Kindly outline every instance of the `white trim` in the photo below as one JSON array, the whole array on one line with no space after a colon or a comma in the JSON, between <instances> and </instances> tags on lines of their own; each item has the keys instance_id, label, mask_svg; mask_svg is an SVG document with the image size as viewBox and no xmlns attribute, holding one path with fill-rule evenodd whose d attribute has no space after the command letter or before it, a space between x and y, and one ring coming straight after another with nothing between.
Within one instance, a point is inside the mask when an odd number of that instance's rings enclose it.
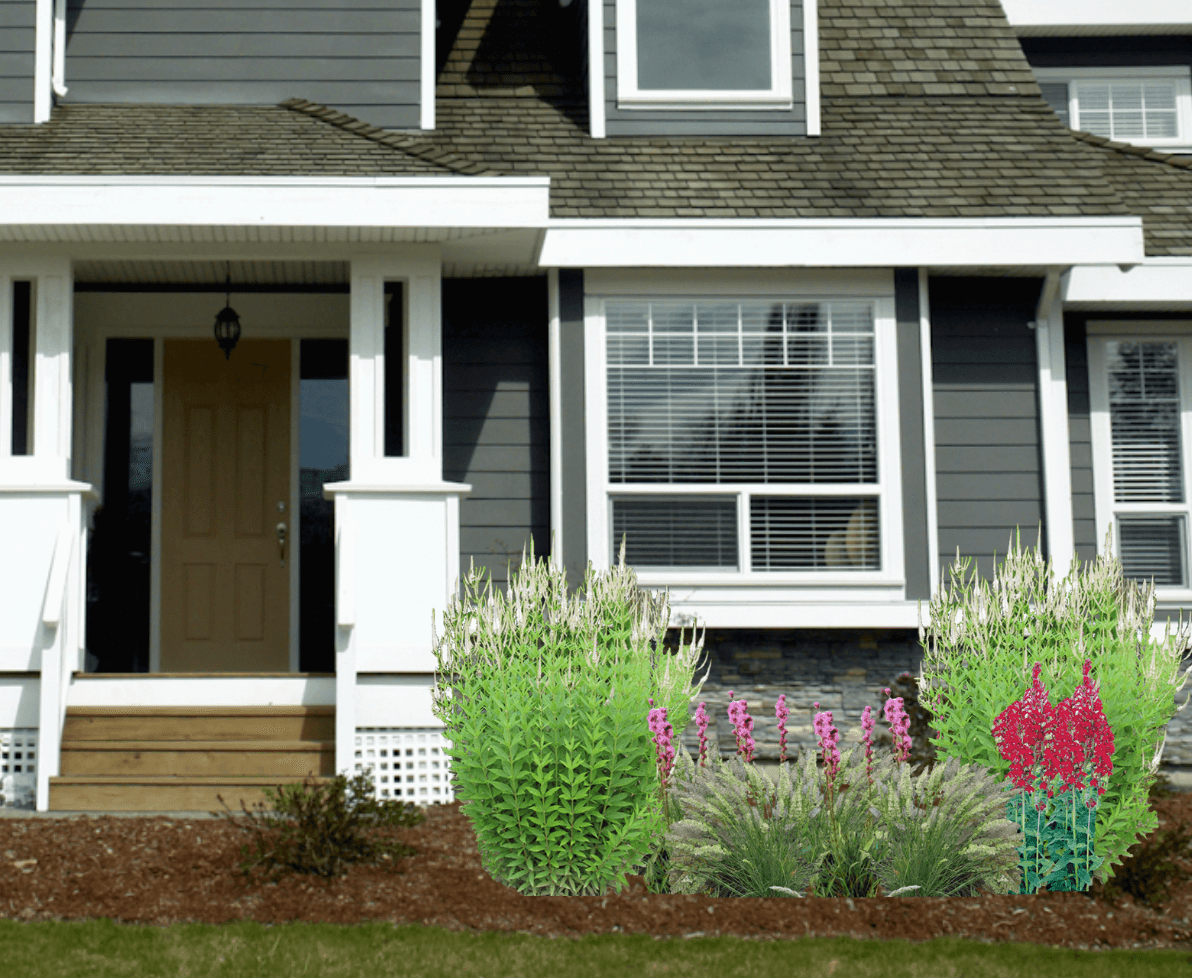
<instances>
[{"instance_id":1,"label":"white trim","mask_svg":"<svg viewBox=\"0 0 1192 978\"><path fill-rule=\"evenodd\" d=\"M617 544L609 539L612 499L618 496L676 496L713 495L737 498L739 570L734 572L676 570L638 572L642 586L730 587L734 593L729 601L748 600L739 589L793 587L796 596L809 587L898 589L900 598L905 589L904 570L900 441L901 437L896 364L896 321L893 295L870 296L874 309L875 409L878 421L878 482L855 485L753 484L613 484L608 481L607 370L605 335L605 295L585 294L585 437L587 472L587 539L589 559L598 570L608 568L617 557ZM749 561L748 500L755 493L770 496L866 495L878 497L881 557L881 570L848 572L830 571L754 572ZM658 298L667 293L642 291L638 298ZM739 286L735 298L744 299L754 297ZM696 299L701 296L690 291L683 298Z\"/></svg>"},{"instance_id":2,"label":"white trim","mask_svg":"<svg viewBox=\"0 0 1192 978\"><path fill-rule=\"evenodd\" d=\"M64 97L68 92L65 82L66 13L66 0L55 0L54 7L52 82L52 89L55 96Z\"/></svg>"},{"instance_id":3,"label":"white trim","mask_svg":"<svg viewBox=\"0 0 1192 978\"><path fill-rule=\"evenodd\" d=\"M590 136L594 139L606 139L606 129L604 45L604 22L605 16L603 0L588 0L587 5L588 49L588 62L587 66Z\"/></svg>"},{"instance_id":4,"label":"white trim","mask_svg":"<svg viewBox=\"0 0 1192 978\"><path fill-rule=\"evenodd\" d=\"M803 0L804 66L805 101L806 111L806 136L821 136L820 87L820 74L818 34L818 0Z\"/></svg>"},{"instance_id":5,"label":"white trim","mask_svg":"<svg viewBox=\"0 0 1192 978\"><path fill-rule=\"evenodd\" d=\"M1192 256L1148 258L1128 268L1122 268L1115 265L1084 265L1073 268L1069 274L1064 298L1065 306L1070 309L1093 310L1100 308L1135 309L1161 304L1166 307L1192 309Z\"/></svg>"},{"instance_id":6,"label":"white trim","mask_svg":"<svg viewBox=\"0 0 1192 978\"><path fill-rule=\"evenodd\" d=\"M423 495L462 495L470 493L472 489L470 484L446 482L418 484L401 482L390 484L374 484L345 481L334 483L326 483L323 488L324 498L333 499L338 494L363 495L383 495L397 497Z\"/></svg>"},{"instance_id":7,"label":"white trim","mask_svg":"<svg viewBox=\"0 0 1192 978\"><path fill-rule=\"evenodd\" d=\"M49 121L52 107L53 42L54 28L54 12L55 0L36 0L35 17L35 33L33 95L33 122L37 124Z\"/></svg>"},{"instance_id":8,"label":"white trim","mask_svg":"<svg viewBox=\"0 0 1192 978\"><path fill-rule=\"evenodd\" d=\"M1060 283L1061 270L1053 269L1048 272L1038 306L1035 327L1038 390L1040 417L1039 422L1044 483L1044 506L1048 555L1057 580L1063 580L1068 574L1074 555L1074 531L1073 520L1063 313Z\"/></svg>"},{"instance_id":9,"label":"white trim","mask_svg":"<svg viewBox=\"0 0 1192 978\"><path fill-rule=\"evenodd\" d=\"M548 395L549 399L551 548L552 562L556 567L561 567L564 550L563 491L562 467L561 382L560 310L559 305L558 269L551 269L548 273Z\"/></svg>"},{"instance_id":10,"label":"white trim","mask_svg":"<svg viewBox=\"0 0 1192 978\"><path fill-rule=\"evenodd\" d=\"M335 679L330 677L270 675L264 676L192 676L170 674L130 677L115 675L90 674L73 677L68 694L68 706L183 706L291 706L335 705Z\"/></svg>"},{"instance_id":11,"label":"white trim","mask_svg":"<svg viewBox=\"0 0 1192 978\"><path fill-rule=\"evenodd\" d=\"M689 90L675 89L643 90L638 88L638 59L636 29L636 0L616 0L617 107L628 109L664 109L677 110L714 108L721 109L789 109L792 101L792 74L790 8L789 0L770 0L770 42L771 86L763 90Z\"/></svg>"},{"instance_id":12,"label":"white trim","mask_svg":"<svg viewBox=\"0 0 1192 978\"><path fill-rule=\"evenodd\" d=\"M13 331L12 278L7 275L0 275L0 458L9 457L12 450L11 437L13 401L11 350Z\"/></svg>"},{"instance_id":13,"label":"white trim","mask_svg":"<svg viewBox=\"0 0 1192 978\"><path fill-rule=\"evenodd\" d=\"M1178 136L1166 138L1125 138L1119 135L1112 137L1117 141L1139 146L1151 147L1173 153L1192 152L1192 68L1184 64L1178 65L1129 67L1113 66L1108 67L1034 68L1034 74L1039 82L1063 83L1068 86L1068 109L1071 128L1081 130L1079 89L1083 82L1166 80L1174 82Z\"/></svg>"},{"instance_id":14,"label":"white trim","mask_svg":"<svg viewBox=\"0 0 1192 978\"><path fill-rule=\"evenodd\" d=\"M1186 0L1131 0L1130 4L1118 0L1001 0L1008 20L1019 36L1075 36L1095 34L1192 33L1192 12Z\"/></svg>"},{"instance_id":15,"label":"white trim","mask_svg":"<svg viewBox=\"0 0 1192 978\"><path fill-rule=\"evenodd\" d=\"M1086 343L1089 369L1090 431L1094 485L1096 544L1100 551L1116 513L1145 512L1167 512L1185 515L1185 532L1192 538L1192 506L1189 502L1189 488L1192 484L1192 375L1192 324L1099 322L1088 324ZM1177 341L1179 348L1179 380L1181 391L1181 454L1184 502L1168 504L1146 503L1117 503L1114 499L1112 468L1112 444L1105 351L1106 343L1119 337L1134 340ZM1192 566L1190 562L1191 541L1186 537L1184 559L1189 576L1187 588L1156 588L1156 600L1166 605L1192 603ZM1114 554L1119 553L1119 546L1114 542Z\"/></svg>"},{"instance_id":16,"label":"white trim","mask_svg":"<svg viewBox=\"0 0 1192 978\"><path fill-rule=\"evenodd\" d=\"M897 265L942 266L1112 264L1141 262L1145 256L1141 217L1108 216L1067 218L947 218L738 220L664 219L607 220L556 219L549 222L538 260L543 267L705 267L713 255L717 267L763 267L792 266L853 268Z\"/></svg>"},{"instance_id":17,"label":"white trim","mask_svg":"<svg viewBox=\"0 0 1192 978\"><path fill-rule=\"evenodd\" d=\"M400 227L519 228L544 226L549 216L549 177L261 177L101 176L17 176L0 176L0 210L6 225L178 225L274 228L317 227L395 228Z\"/></svg>"},{"instance_id":18,"label":"white trim","mask_svg":"<svg viewBox=\"0 0 1192 978\"><path fill-rule=\"evenodd\" d=\"M436 42L437 15L435 0L421 0L420 33L421 37L420 52L420 130L433 130L436 126Z\"/></svg>"},{"instance_id":19,"label":"white trim","mask_svg":"<svg viewBox=\"0 0 1192 978\"><path fill-rule=\"evenodd\" d=\"M671 623L676 626L693 624L692 618L701 627L724 628L915 628L919 625L918 602L901 601L901 592L888 601L874 600L874 595L840 590L827 594L814 595L790 588L744 589L732 595L729 601L709 588L670 588Z\"/></svg>"},{"instance_id":20,"label":"white trim","mask_svg":"<svg viewBox=\"0 0 1192 978\"><path fill-rule=\"evenodd\" d=\"M920 267L918 277L923 420L925 471L925 488L927 515L929 558L930 590L933 597L940 585L940 567L934 419L934 402L931 325L928 270Z\"/></svg>"}]
</instances>

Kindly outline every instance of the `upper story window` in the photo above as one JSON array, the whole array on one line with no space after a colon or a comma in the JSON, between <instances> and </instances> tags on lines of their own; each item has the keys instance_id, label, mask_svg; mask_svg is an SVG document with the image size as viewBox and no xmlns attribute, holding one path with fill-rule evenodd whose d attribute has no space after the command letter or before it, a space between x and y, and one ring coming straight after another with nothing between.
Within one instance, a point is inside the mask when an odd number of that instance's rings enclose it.
<instances>
[{"instance_id":1,"label":"upper story window","mask_svg":"<svg viewBox=\"0 0 1192 978\"><path fill-rule=\"evenodd\" d=\"M1192 589L1189 573L1189 445L1192 429L1192 335L1146 331L1143 325L1089 324L1090 398L1098 539L1102 541L1112 522L1115 552L1121 560L1125 577L1153 582L1161 597L1182 598Z\"/></svg>"},{"instance_id":2,"label":"upper story window","mask_svg":"<svg viewBox=\"0 0 1192 978\"><path fill-rule=\"evenodd\" d=\"M1117 141L1175 151L1192 148L1192 84L1189 66L1171 67L1105 68L1074 69L1036 68L1035 72L1046 100L1069 127Z\"/></svg>"},{"instance_id":3,"label":"upper story window","mask_svg":"<svg viewBox=\"0 0 1192 978\"><path fill-rule=\"evenodd\" d=\"M790 108L792 98L792 74L789 0L737 0L731 4L718 0L617 0L618 103L623 106L692 108L701 105L744 108Z\"/></svg>"},{"instance_id":4,"label":"upper story window","mask_svg":"<svg viewBox=\"0 0 1192 978\"><path fill-rule=\"evenodd\" d=\"M894 383L882 364L892 364L885 310L872 300L706 299L611 299L604 301L603 388L607 441L600 449L605 511L591 516L605 527L609 555L616 555L624 539L627 561L649 580L754 579L843 583L887 579L900 573L895 549L900 537L889 472L898 433L884 400Z\"/></svg>"}]
</instances>

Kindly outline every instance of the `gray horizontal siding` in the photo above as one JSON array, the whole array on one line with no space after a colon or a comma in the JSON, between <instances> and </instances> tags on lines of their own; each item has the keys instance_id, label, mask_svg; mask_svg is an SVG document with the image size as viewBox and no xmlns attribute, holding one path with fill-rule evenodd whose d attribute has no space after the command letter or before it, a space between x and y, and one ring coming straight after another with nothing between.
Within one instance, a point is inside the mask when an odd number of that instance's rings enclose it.
<instances>
[{"instance_id":1,"label":"gray horizontal siding","mask_svg":"<svg viewBox=\"0 0 1192 978\"><path fill-rule=\"evenodd\" d=\"M1076 557L1083 562L1094 560L1098 549L1095 515L1092 458L1088 366L1085 322L1083 317L1074 320L1066 316L1065 331L1065 360L1069 425L1070 474L1072 485L1073 528Z\"/></svg>"},{"instance_id":2,"label":"gray horizontal siding","mask_svg":"<svg viewBox=\"0 0 1192 978\"><path fill-rule=\"evenodd\" d=\"M962 557L971 557L980 576L991 577L996 553L1000 561L1017 529L1021 530L1023 546L1035 546L1043 510L1037 414L1035 340L1026 323L1034 317L1040 282L1032 279L936 278L930 280L937 507L941 575L945 583L958 547Z\"/></svg>"},{"instance_id":3,"label":"gray horizontal siding","mask_svg":"<svg viewBox=\"0 0 1192 978\"><path fill-rule=\"evenodd\" d=\"M664 110L620 109L617 103L617 65L616 0L604 0L604 39L606 132L610 136L797 136L806 134L805 73L803 59L802 0L791 1L792 108L788 110Z\"/></svg>"},{"instance_id":4,"label":"gray horizontal siding","mask_svg":"<svg viewBox=\"0 0 1192 978\"><path fill-rule=\"evenodd\" d=\"M35 0L0 0L0 123L32 124L33 119L34 76L35 66Z\"/></svg>"},{"instance_id":5,"label":"gray horizontal siding","mask_svg":"<svg viewBox=\"0 0 1192 978\"><path fill-rule=\"evenodd\" d=\"M68 35L65 68L69 102L272 105L296 96L325 104L384 128L417 128L420 117L420 0L119 0L68 0Z\"/></svg>"},{"instance_id":6,"label":"gray horizontal siding","mask_svg":"<svg viewBox=\"0 0 1192 978\"><path fill-rule=\"evenodd\" d=\"M545 279L447 279L443 284L444 478L472 484L472 493L460 501L461 571L466 572L471 561L490 570L494 583L505 583L510 561L516 567L532 536L536 553L545 557L550 551L549 478L549 427L546 286Z\"/></svg>"}]
</instances>

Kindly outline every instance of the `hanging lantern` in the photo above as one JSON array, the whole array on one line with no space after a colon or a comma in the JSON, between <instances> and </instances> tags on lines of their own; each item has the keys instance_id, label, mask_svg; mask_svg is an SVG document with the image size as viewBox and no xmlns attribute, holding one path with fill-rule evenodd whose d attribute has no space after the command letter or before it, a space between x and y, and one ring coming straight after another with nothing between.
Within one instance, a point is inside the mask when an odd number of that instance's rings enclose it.
<instances>
[{"instance_id":1,"label":"hanging lantern","mask_svg":"<svg viewBox=\"0 0 1192 978\"><path fill-rule=\"evenodd\" d=\"M226 290L225 307L217 313L214 328L214 335L218 345L224 351L226 359L230 359L230 354L237 344L241 334L241 326L239 316L230 305L230 263L229 263L226 281Z\"/></svg>"}]
</instances>

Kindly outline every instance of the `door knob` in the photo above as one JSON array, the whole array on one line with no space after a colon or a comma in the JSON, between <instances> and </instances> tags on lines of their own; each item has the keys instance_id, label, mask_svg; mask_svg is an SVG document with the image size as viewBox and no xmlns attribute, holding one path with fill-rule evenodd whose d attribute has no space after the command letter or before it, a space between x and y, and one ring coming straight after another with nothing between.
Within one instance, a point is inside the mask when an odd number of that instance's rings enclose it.
<instances>
[{"instance_id":1,"label":"door knob","mask_svg":"<svg viewBox=\"0 0 1192 978\"><path fill-rule=\"evenodd\" d=\"M279 548L280 567L285 567L285 552L287 529L286 523L280 521L276 526Z\"/></svg>"}]
</instances>

